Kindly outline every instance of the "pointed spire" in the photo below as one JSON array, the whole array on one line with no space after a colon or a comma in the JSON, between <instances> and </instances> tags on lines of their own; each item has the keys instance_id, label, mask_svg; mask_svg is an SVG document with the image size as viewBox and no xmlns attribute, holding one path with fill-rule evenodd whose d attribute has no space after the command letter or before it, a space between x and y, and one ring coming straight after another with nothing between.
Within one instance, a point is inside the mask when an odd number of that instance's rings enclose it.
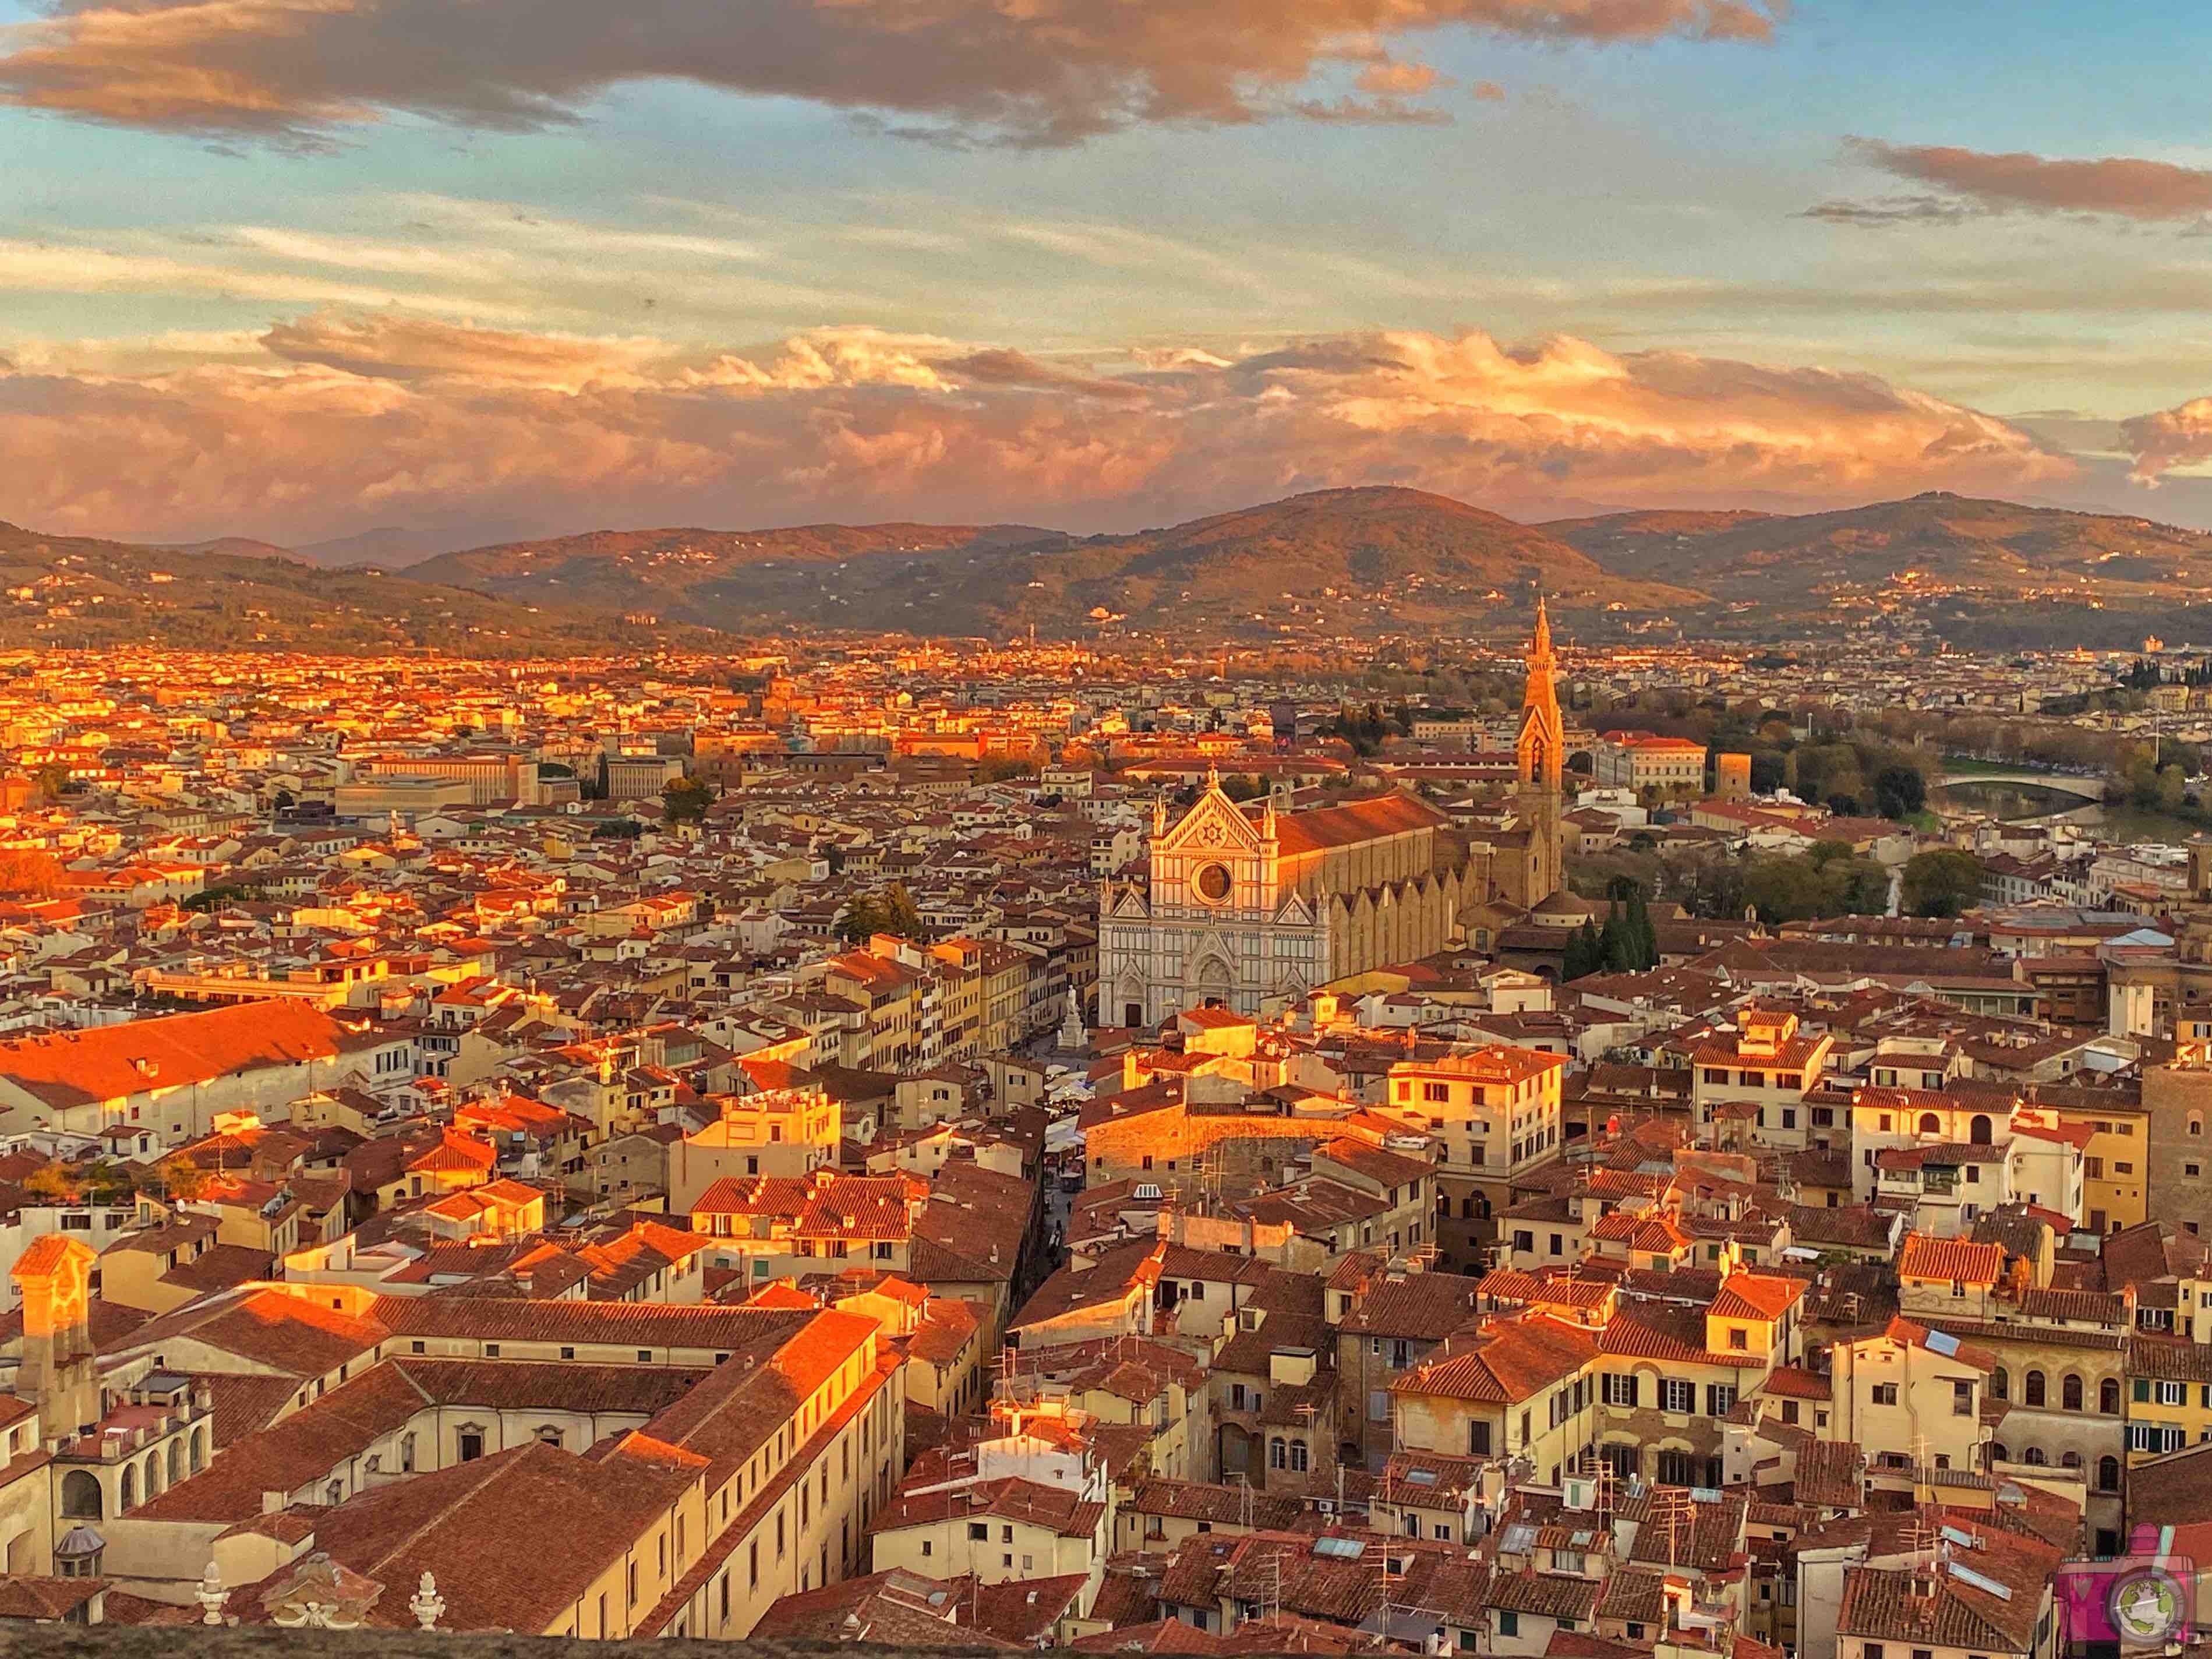
<instances>
[{"instance_id":1,"label":"pointed spire","mask_svg":"<svg viewBox=\"0 0 2212 1659\"><path fill-rule=\"evenodd\" d=\"M1153 812L1153 828L1152 832L1155 836L1164 835L1166 830L1166 799L1164 789L1156 793Z\"/></svg>"},{"instance_id":2,"label":"pointed spire","mask_svg":"<svg viewBox=\"0 0 2212 1659\"><path fill-rule=\"evenodd\" d=\"M1266 798L1261 825L1261 833L1263 840L1273 841L1278 838L1274 792L1271 790Z\"/></svg>"},{"instance_id":3,"label":"pointed spire","mask_svg":"<svg viewBox=\"0 0 2212 1659\"><path fill-rule=\"evenodd\" d=\"M1539 663L1549 665L1554 659L1548 622L1547 600L1540 594L1533 639L1529 653L1531 665Z\"/></svg>"},{"instance_id":4,"label":"pointed spire","mask_svg":"<svg viewBox=\"0 0 2212 1659\"><path fill-rule=\"evenodd\" d=\"M1219 775L1218 765L1209 763L1206 776L1206 788L1210 792L1219 788Z\"/></svg>"}]
</instances>

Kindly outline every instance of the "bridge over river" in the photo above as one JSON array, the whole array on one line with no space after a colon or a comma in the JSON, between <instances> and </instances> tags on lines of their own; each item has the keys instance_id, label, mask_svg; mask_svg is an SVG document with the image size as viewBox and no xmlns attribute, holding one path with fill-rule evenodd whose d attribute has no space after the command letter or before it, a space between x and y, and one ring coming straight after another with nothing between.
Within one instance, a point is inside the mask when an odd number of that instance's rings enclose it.
<instances>
[{"instance_id":1,"label":"bridge over river","mask_svg":"<svg viewBox=\"0 0 2212 1659\"><path fill-rule=\"evenodd\" d=\"M1961 786L2009 786L2045 790L2075 797L2087 804L2102 804L2106 795L2104 779L2042 772L2023 771L2016 772L1945 772L1931 780L1930 790Z\"/></svg>"}]
</instances>

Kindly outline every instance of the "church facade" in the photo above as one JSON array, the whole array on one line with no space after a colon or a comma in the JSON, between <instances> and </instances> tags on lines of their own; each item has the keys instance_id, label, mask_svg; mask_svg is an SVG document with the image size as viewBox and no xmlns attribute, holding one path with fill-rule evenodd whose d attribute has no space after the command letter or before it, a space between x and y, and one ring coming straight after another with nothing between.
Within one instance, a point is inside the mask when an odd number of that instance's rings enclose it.
<instances>
[{"instance_id":1,"label":"church facade","mask_svg":"<svg viewBox=\"0 0 2212 1659\"><path fill-rule=\"evenodd\" d=\"M1184 1009L1211 1005L1261 1017L1335 981L1441 951L1462 938L1462 910L1479 904L1525 910L1559 888L1561 860L1563 732L1547 623L1540 606L1519 742L1519 775L1511 823L1470 844L1440 811L1406 792L1279 814L1272 802L1239 806L1211 778L1200 799L1173 823L1156 807L1146 881L1103 883L1099 921L1097 1018L1102 1024L1155 1025Z\"/></svg>"}]
</instances>

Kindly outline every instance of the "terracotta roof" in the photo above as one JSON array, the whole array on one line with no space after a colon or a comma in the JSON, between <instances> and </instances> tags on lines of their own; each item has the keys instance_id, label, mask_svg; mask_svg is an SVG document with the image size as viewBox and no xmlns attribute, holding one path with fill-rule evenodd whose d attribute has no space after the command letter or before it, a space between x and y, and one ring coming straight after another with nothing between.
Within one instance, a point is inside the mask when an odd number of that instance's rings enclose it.
<instances>
[{"instance_id":1,"label":"terracotta roof","mask_svg":"<svg viewBox=\"0 0 2212 1659\"><path fill-rule=\"evenodd\" d=\"M345 1030L322 1011L296 1001L270 1000L0 1042L0 1077L52 1108L62 1109L128 1097L145 1091L188 1086L256 1067L289 1066L337 1057L348 1041Z\"/></svg>"},{"instance_id":2,"label":"terracotta roof","mask_svg":"<svg viewBox=\"0 0 2212 1659\"><path fill-rule=\"evenodd\" d=\"M1596 1338L1587 1330L1540 1316L1509 1322L1492 1322L1468 1338L1449 1343L1436 1356L1391 1385L1394 1391L1414 1395L1432 1395L1485 1403L1506 1404L1527 1399L1582 1367L1599 1351Z\"/></svg>"},{"instance_id":3,"label":"terracotta roof","mask_svg":"<svg viewBox=\"0 0 2212 1659\"><path fill-rule=\"evenodd\" d=\"M1283 857L1292 857L1449 823L1447 816L1408 793L1396 791L1371 799L1277 815L1278 847Z\"/></svg>"},{"instance_id":4,"label":"terracotta roof","mask_svg":"<svg viewBox=\"0 0 2212 1659\"><path fill-rule=\"evenodd\" d=\"M1978 1243L1967 1239L1942 1239L1909 1232L1899 1246L1898 1273L1901 1278L1962 1283L1984 1287L1994 1285L2003 1272L2005 1259L2003 1246L1995 1243Z\"/></svg>"},{"instance_id":5,"label":"terracotta roof","mask_svg":"<svg viewBox=\"0 0 2212 1659\"><path fill-rule=\"evenodd\" d=\"M1723 1317L1773 1321L1780 1318L1804 1297L1806 1281L1773 1277L1741 1271L1727 1277L1711 1306L1712 1314Z\"/></svg>"}]
</instances>

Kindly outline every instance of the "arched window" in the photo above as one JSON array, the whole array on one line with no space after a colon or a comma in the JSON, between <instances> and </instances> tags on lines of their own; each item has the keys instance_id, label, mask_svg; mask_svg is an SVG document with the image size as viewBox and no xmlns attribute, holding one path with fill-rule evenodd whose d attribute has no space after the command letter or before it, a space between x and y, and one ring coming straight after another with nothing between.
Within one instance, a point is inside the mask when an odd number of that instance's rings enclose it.
<instances>
[{"instance_id":1,"label":"arched window","mask_svg":"<svg viewBox=\"0 0 2212 1659\"><path fill-rule=\"evenodd\" d=\"M327 1483L325 1492L325 1504L332 1506L339 1505L343 1500L344 1492L343 1480L333 1480Z\"/></svg>"},{"instance_id":2,"label":"arched window","mask_svg":"<svg viewBox=\"0 0 2212 1659\"><path fill-rule=\"evenodd\" d=\"M2201 1137L2203 1127L2203 1120L2201 1114L2191 1113L2187 1119L2187 1133L2193 1137Z\"/></svg>"},{"instance_id":3,"label":"arched window","mask_svg":"<svg viewBox=\"0 0 2212 1659\"><path fill-rule=\"evenodd\" d=\"M1990 1444L1990 1458L1993 1462L2002 1462L2009 1461L2009 1454L2005 1443L1993 1441Z\"/></svg>"},{"instance_id":4,"label":"arched window","mask_svg":"<svg viewBox=\"0 0 2212 1659\"><path fill-rule=\"evenodd\" d=\"M2061 1466L2069 1469L2080 1469L2083 1464L2080 1452L2068 1449L2061 1455Z\"/></svg>"},{"instance_id":5,"label":"arched window","mask_svg":"<svg viewBox=\"0 0 2212 1659\"><path fill-rule=\"evenodd\" d=\"M161 1493L163 1489L161 1457L159 1452L149 1452L144 1462L144 1495L149 1501Z\"/></svg>"},{"instance_id":6,"label":"arched window","mask_svg":"<svg viewBox=\"0 0 2212 1659\"><path fill-rule=\"evenodd\" d=\"M185 1478L185 1444L182 1437L171 1440L167 1451L167 1484L173 1486Z\"/></svg>"},{"instance_id":7,"label":"arched window","mask_svg":"<svg viewBox=\"0 0 2212 1659\"><path fill-rule=\"evenodd\" d=\"M1989 1384L1991 1398L2001 1400L2009 1399L2009 1376L2006 1369L2000 1366L1993 1371Z\"/></svg>"},{"instance_id":8,"label":"arched window","mask_svg":"<svg viewBox=\"0 0 2212 1659\"><path fill-rule=\"evenodd\" d=\"M1992 1140L1992 1120L1986 1115L1978 1114L1970 1121L1970 1144L1983 1146L1990 1145Z\"/></svg>"},{"instance_id":9,"label":"arched window","mask_svg":"<svg viewBox=\"0 0 2212 1659\"><path fill-rule=\"evenodd\" d=\"M1306 1472L1309 1468L1309 1448L1304 1440L1294 1440L1290 1445L1290 1468L1292 1472Z\"/></svg>"},{"instance_id":10,"label":"arched window","mask_svg":"<svg viewBox=\"0 0 2212 1659\"><path fill-rule=\"evenodd\" d=\"M2081 1411L2084 1406L2084 1381L2077 1375L2069 1373L2062 1379L2062 1407L2069 1411Z\"/></svg>"},{"instance_id":11,"label":"arched window","mask_svg":"<svg viewBox=\"0 0 2212 1659\"><path fill-rule=\"evenodd\" d=\"M2109 1415L2116 1415L2120 1413L2122 1395L2120 1382L2116 1378L2107 1377L2100 1381L2099 1387L2100 1413Z\"/></svg>"},{"instance_id":12,"label":"arched window","mask_svg":"<svg viewBox=\"0 0 2212 1659\"><path fill-rule=\"evenodd\" d=\"M1924 1134L1938 1134L1942 1133L1941 1119L1935 1112L1923 1113L1919 1121L1919 1132Z\"/></svg>"},{"instance_id":13,"label":"arched window","mask_svg":"<svg viewBox=\"0 0 2212 1659\"><path fill-rule=\"evenodd\" d=\"M2046 1383L2045 1374L2039 1370L2031 1370L2025 1375L2024 1403L2030 1407L2040 1407L2046 1404Z\"/></svg>"},{"instance_id":14,"label":"arched window","mask_svg":"<svg viewBox=\"0 0 2212 1659\"><path fill-rule=\"evenodd\" d=\"M2117 1456L2108 1455L2100 1458L2097 1468L2097 1487L2100 1492L2118 1492L2120 1483L2120 1462Z\"/></svg>"},{"instance_id":15,"label":"arched window","mask_svg":"<svg viewBox=\"0 0 2212 1659\"><path fill-rule=\"evenodd\" d=\"M1270 1441L1269 1455L1270 1467L1278 1470L1285 1469L1288 1466L1286 1440L1281 1437L1275 1437Z\"/></svg>"},{"instance_id":16,"label":"arched window","mask_svg":"<svg viewBox=\"0 0 2212 1659\"><path fill-rule=\"evenodd\" d=\"M62 1512L64 1518L98 1521L103 1518L103 1494L97 1478L85 1469L73 1469L64 1477L61 1493Z\"/></svg>"},{"instance_id":17,"label":"arched window","mask_svg":"<svg viewBox=\"0 0 2212 1659\"><path fill-rule=\"evenodd\" d=\"M542 1443L557 1449L563 1444L563 1431L558 1425L546 1425L539 1427L536 1432L536 1438Z\"/></svg>"},{"instance_id":18,"label":"arched window","mask_svg":"<svg viewBox=\"0 0 2212 1659\"><path fill-rule=\"evenodd\" d=\"M2040 1447L2030 1446L2026 1450L2023 1456L2023 1462L2029 1466L2039 1467L2045 1466L2047 1460L2045 1453Z\"/></svg>"},{"instance_id":19,"label":"arched window","mask_svg":"<svg viewBox=\"0 0 2212 1659\"><path fill-rule=\"evenodd\" d=\"M123 1468L118 1486L118 1515L126 1512L136 1506L137 1502L137 1472L135 1464L126 1464Z\"/></svg>"}]
</instances>

